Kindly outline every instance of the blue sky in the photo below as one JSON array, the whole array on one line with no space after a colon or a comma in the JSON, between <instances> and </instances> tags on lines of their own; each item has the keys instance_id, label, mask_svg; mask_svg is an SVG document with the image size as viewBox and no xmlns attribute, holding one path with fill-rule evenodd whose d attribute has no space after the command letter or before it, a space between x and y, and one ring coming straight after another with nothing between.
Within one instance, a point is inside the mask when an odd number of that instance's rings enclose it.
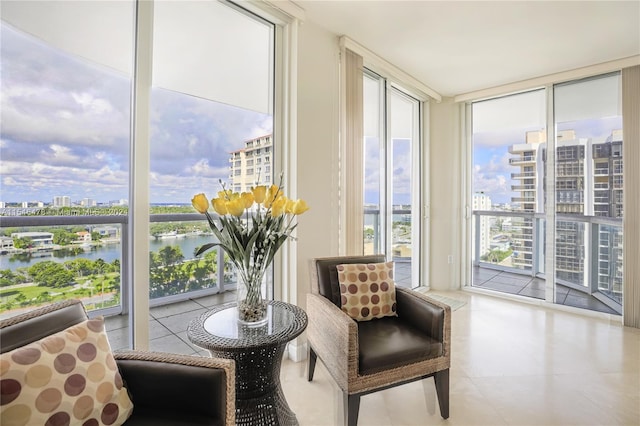
<instances>
[{"instance_id":1,"label":"blue sky","mask_svg":"<svg viewBox=\"0 0 640 426\"><path fill-rule=\"evenodd\" d=\"M474 133L473 138L473 192L483 192L491 197L493 203L510 203L512 196L516 195L511 189L511 185L517 183L510 180L511 173L519 172L519 168L509 164L509 159L514 156L507 151L511 145L525 143L525 136L527 131L543 129L532 127L531 128L511 129L500 131ZM612 129L622 129L621 116L612 117L565 122L558 124L558 131L569 130L575 130L577 138L600 138L610 136Z\"/></svg>"},{"instance_id":2,"label":"blue sky","mask_svg":"<svg viewBox=\"0 0 640 426\"><path fill-rule=\"evenodd\" d=\"M2 87L0 141L0 157L2 161L0 200L8 202L29 201L50 202L55 195L69 195L73 201L89 197L101 202L128 198L128 174L130 111L130 80L128 76L50 47L33 37L21 33L2 22L0 30L2 70L0 80ZM192 194L200 192L211 194L219 190L218 179L227 180L229 152L241 148L245 140L272 133L272 116L158 88L152 91L151 132L151 202L158 203L174 202L189 203Z\"/></svg>"},{"instance_id":3,"label":"blue sky","mask_svg":"<svg viewBox=\"0 0 640 426\"><path fill-rule=\"evenodd\" d=\"M69 195L73 201L89 197L101 202L128 198L128 183L130 78L121 73L51 47L37 39L14 29L3 22L0 31L1 64L0 83L2 87L0 137L0 200L8 202L31 201L50 202L55 195ZM155 87L152 94L151 143L151 201L155 203L188 203L193 193L202 192L212 194L219 189L218 179L227 180L229 151L241 148L245 140L272 133L272 116ZM509 202L512 195L510 175L516 169L508 164L510 144L524 143L525 131L542 129L539 123L544 120L544 96L538 91L526 95L531 100L523 110L520 97L506 97L502 100L478 103L485 125L478 129L474 120L473 151L473 190L491 194L494 203ZM403 145L404 139L398 139L394 147L393 183L394 187L394 204L410 203L410 153ZM610 134L610 129L622 127L618 116L609 119L574 121L560 124L559 129L575 129L579 137L597 137ZM365 203L378 203L379 149L367 145L365 169L371 171L365 178ZM512 119L520 125L500 123ZM492 111L492 104L497 104L501 111Z\"/></svg>"}]
</instances>

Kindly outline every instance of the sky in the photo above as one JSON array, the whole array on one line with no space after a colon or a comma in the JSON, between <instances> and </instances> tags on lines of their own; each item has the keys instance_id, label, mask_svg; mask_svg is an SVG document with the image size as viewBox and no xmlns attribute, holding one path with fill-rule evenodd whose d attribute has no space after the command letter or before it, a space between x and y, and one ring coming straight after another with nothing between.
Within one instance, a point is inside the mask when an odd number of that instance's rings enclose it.
<instances>
[{"instance_id":1,"label":"sky","mask_svg":"<svg viewBox=\"0 0 640 426\"><path fill-rule=\"evenodd\" d=\"M2 87L0 110L0 201L10 202L33 201L51 202L54 196L67 195L74 201L90 198L102 202L128 198L130 106L130 80L127 75L50 46L36 38L14 29L3 22L0 28L0 83ZM151 94L151 203L189 203L192 195L199 192L214 194L219 188L218 179L227 180L229 152L241 148L246 140L272 133L273 121L270 115L156 87ZM475 103L473 110L473 190L490 194L494 203L508 203L512 196L510 174L517 170L509 164L509 145L524 143L525 131L544 129L546 119L544 91L538 90L519 95ZM568 120L557 127L575 129L579 137L597 137L609 134L612 128L620 128L619 101L613 89L617 83L615 79L604 79L591 83L590 99L581 99L582 89L578 86L560 86L557 91L559 113ZM409 204L411 195L410 174L411 154L407 146L412 104L398 97L395 101L392 129L394 133L393 164L393 204ZM379 170L379 147L368 137L365 146L365 204L378 204ZM589 120L584 118L609 114L615 116L604 120ZM377 124L367 122L366 134L374 134ZM376 82L365 79L368 91L377 90ZM370 99L375 109L380 100L369 94Z\"/></svg>"},{"instance_id":2,"label":"sky","mask_svg":"<svg viewBox=\"0 0 640 426\"><path fill-rule=\"evenodd\" d=\"M520 172L520 167L509 165L509 159L514 157L508 150L513 145L526 143L526 132L531 131L546 131L546 108L545 91L541 89L519 94L474 103L472 109L472 162L473 166L472 177L473 192L482 192L490 196L493 204L511 203L511 198L520 194L511 190L511 186L520 182L511 180L511 174ZM557 122L557 131L574 130L577 138L604 138L610 136L613 129L622 129L618 84L616 75L603 78L592 79L574 84L565 84L554 88L554 112Z\"/></svg>"},{"instance_id":3,"label":"sky","mask_svg":"<svg viewBox=\"0 0 640 426\"><path fill-rule=\"evenodd\" d=\"M0 174L0 200L7 202L34 201L51 202L54 196L69 195L74 202L88 197L100 202L128 199L130 106L130 78L121 73L51 47L37 39L12 28L3 22L0 31L0 51L2 96L0 107L0 159L2 163ZM219 190L218 179L227 180L229 152L243 147L246 140L273 133L273 121L271 115L240 108L160 88L153 88L151 103L151 169L150 182L152 203L189 203L192 195L199 192L213 194Z\"/></svg>"}]
</instances>

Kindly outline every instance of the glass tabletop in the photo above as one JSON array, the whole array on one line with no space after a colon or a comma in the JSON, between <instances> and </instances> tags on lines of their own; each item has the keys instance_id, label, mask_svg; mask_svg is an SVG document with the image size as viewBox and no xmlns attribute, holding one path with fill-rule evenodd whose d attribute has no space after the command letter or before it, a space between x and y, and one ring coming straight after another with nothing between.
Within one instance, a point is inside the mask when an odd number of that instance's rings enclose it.
<instances>
[{"instance_id":1,"label":"glass tabletop","mask_svg":"<svg viewBox=\"0 0 640 426\"><path fill-rule=\"evenodd\" d=\"M278 334L287 329L294 319L294 313L288 310L277 308L269 304L267 312L267 323L259 326L252 326L246 325L238 321L238 311L236 306L231 306L214 313L205 320L203 325L206 332L219 337L235 339L239 339L250 336L269 336Z\"/></svg>"},{"instance_id":2,"label":"glass tabletop","mask_svg":"<svg viewBox=\"0 0 640 426\"><path fill-rule=\"evenodd\" d=\"M188 327L188 336L191 341L202 347L210 349L218 349L239 350L246 348L282 344L291 340L303 332L307 324L307 315L302 309L294 305L278 301L268 301L267 321L264 325L257 326L250 326L238 321L238 315L237 308L235 303L219 306L205 313L198 318L191 321Z\"/></svg>"}]
</instances>

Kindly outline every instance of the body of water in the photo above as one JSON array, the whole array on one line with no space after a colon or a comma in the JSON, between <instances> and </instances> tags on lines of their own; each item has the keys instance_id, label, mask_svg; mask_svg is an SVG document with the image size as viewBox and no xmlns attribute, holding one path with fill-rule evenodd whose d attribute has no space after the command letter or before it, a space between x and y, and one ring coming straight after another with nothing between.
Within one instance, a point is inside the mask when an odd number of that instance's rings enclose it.
<instances>
[{"instance_id":1,"label":"body of water","mask_svg":"<svg viewBox=\"0 0 640 426\"><path fill-rule=\"evenodd\" d=\"M23 267L28 267L41 261L50 260L61 263L79 258L84 258L95 261L101 259L108 263L121 258L122 247L120 243L114 244L106 244L98 246L87 247L84 251L77 254L66 250L58 250L46 252L3 255L0 256L0 270L9 269L13 271ZM209 235L193 235L176 238L158 239L150 239L150 251L155 252L165 246L176 246L180 247L185 259L193 259L195 249L205 244L213 241L213 237Z\"/></svg>"}]
</instances>

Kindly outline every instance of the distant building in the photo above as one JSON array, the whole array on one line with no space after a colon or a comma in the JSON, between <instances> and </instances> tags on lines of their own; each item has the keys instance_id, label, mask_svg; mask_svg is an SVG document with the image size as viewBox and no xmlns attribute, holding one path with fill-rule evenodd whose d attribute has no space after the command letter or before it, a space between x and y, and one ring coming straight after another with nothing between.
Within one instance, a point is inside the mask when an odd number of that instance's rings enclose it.
<instances>
[{"instance_id":1,"label":"distant building","mask_svg":"<svg viewBox=\"0 0 640 426\"><path fill-rule=\"evenodd\" d=\"M118 238L119 236L119 228L111 226L102 226L100 227L95 227L92 231L96 232L104 238Z\"/></svg>"},{"instance_id":2,"label":"distant building","mask_svg":"<svg viewBox=\"0 0 640 426\"><path fill-rule=\"evenodd\" d=\"M563 215L598 216L621 218L623 214L623 183L622 130L615 130L607 138L577 138L574 130L567 130L558 133L555 158L556 168L555 190L556 194L556 213ZM526 133L526 144L517 144L510 147L509 152L515 156L510 159L510 164L520 168L519 173L512 173L511 177L518 182L511 189L520 194L512 199L514 209L544 214L544 170L546 166L546 131L536 131ZM590 230L579 221L556 220L556 274L557 278L588 287L585 271L586 258L585 246ZM622 290L622 231L612 227L603 225L599 227L597 258L598 288L621 298ZM532 219L514 218L512 226L514 231L514 248L518 254L514 259L514 265L528 269L532 268L533 250Z\"/></svg>"},{"instance_id":3,"label":"distant building","mask_svg":"<svg viewBox=\"0 0 640 426\"><path fill-rule=\"evenodd\" d=\"M90 198L83 198L81 202L81 206L86 207L94 207L97 205L96 201Z\"/></svg>"},{"instance_id":4,"label":"distant building","mask_svg":"<svg viewBox=\"0 0 640 426\"><path fill-rule=\"evenodd\" d=\"M491 241L491 237L490 233L491 227L490 216L479 216L479 230L476 232L476 221L473 221L472 226L472 235L475 235L479 243L479 250L478 257L486 255L491 249L490 245ZM473 193L473 205L472 207L473 211L480 210L492 210L492 202L489 196L481 192ZM476 244L474 244L472 248L472 258L476 260Z\"/></svg>"},{"instance_id":5,"label":"distant building","mask_svg":"<svg viewBox=\"0 0 640 426\"><path fill-rule=\"evenodd\" d=\"M53 245L53 233L47 232L20 232L16 233L12 233L10 238L16 239L23 238L27 238L31 240L32 244L32 248L45 248L49 247Z\"/></svg>"},{"instance_id":6,"label":"distant building","mask_svg":"<svg viewBox=\"0 0 640 426\"><path fill-rule=\"evenodd\" d=\"M53 207L71 207L71 201L69 196L54 196L53 201Z\"/></svg>"},{"instance_id":7,"label":"distant building","mask_svg":"<svg viewBox=\"0 0 640 426\"><path fill-rule=\"evenodd\" d=\"M235 192L242 192L249 191L251 187L258 185L268 185L272 184L273 150L272 134L245 141L245 148L230 153L229 166L229 175L230 189Z\"/></svg>"},{"instance_id":8,"label":"distant building","mask_svg":"<svg viewBox=\"0 0 640 426\"><path fill-rule=\"evenodd\" d=\"M86 231L78 231L80 232L76 232L76 234L78 237L78 241L81 242L87 243L92 241L91 233L90 233Z\"/></svg>"},{"instance_id":9,"label":"distant building","mask_svg":"<svg viewBox=\"0 0 640 426\"><path fill-rule=\"evenodd\" d=\"M13 251L15 249L14 246L13 238L2 236L0 236L0 253L5 253Z\"/></svg>"}]
</instances>

